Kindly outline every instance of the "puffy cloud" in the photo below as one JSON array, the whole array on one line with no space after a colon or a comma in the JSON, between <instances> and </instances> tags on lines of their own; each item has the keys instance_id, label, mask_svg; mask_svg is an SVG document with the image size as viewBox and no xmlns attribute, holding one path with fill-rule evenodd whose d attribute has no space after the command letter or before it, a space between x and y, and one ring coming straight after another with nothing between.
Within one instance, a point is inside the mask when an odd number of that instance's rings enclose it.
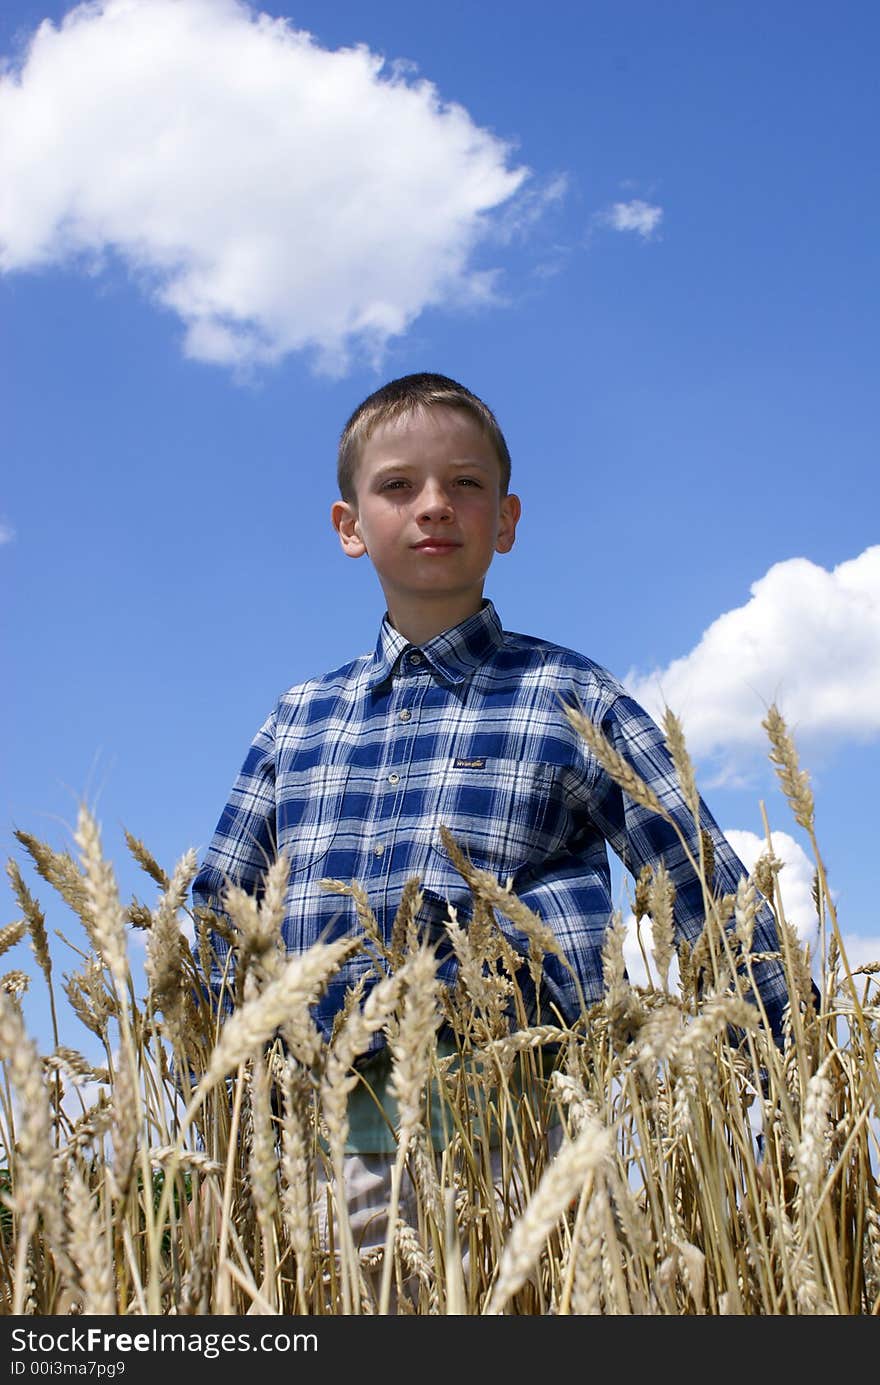
<instances>
[{"instance_id":1,"label":"puffy cloud","mask_svg":"<svg viewBox=\"0 0 880 1385\"><path fill-rule=\"evenodd\" d=\"M617 202L599 216L602 222L619 231L633 231L645 239L650 239L664 215L661 207L647 203L640 199L634 199L628 202Z\"/></svg>"},{"instance_id":2,"label":"puffy cloud","mask_svg":"<svg viewBox=\"0 0 880 1385\"><path fill-rule=\"evenodd\" d=\"M751 600L714 620L692 652L649 674L632 669L624 681L635 698L658 718L668 705L682 721L689 749L697 757L767 743L761 724L768 706L775 701L796 739L811 736L875 737L880 729L880 544L829 571L803 557L777 563L751 587Z\"/></svg>"},{"instance_id":3,"label":"puffy cloud","mask_svg":"<svg viewBox=\"0 0 880 1385\"><path fill-rule=\"evenodd\" d=\"M854 971L867 964L880 962L880 936L850 933L843 930L843 943L849 967Z\"/></svg>"},{"instance_id":4,"label":"puffy cloud","mask_svg":"<svg viewBox=\"0 0 880 1385\"><path fill-rule=\"evenodd\" d=\"M258 13L239 0L105 0L77 6L57 27L47 20L37 29L21 62L0 76L0 268L8 272L78 260L93 271L115 258L185 324L185 351L195 358L229 364L268 362L307 348L325 368L342 370L352 350L375 357L427 307L491 301L495 273L474 268L474 250L493 230L492 215L526 183L529 170L511 164L511 148L401 63L389 65L363 45L329 51L287 21Z\"/></svg>"}]
</instances>

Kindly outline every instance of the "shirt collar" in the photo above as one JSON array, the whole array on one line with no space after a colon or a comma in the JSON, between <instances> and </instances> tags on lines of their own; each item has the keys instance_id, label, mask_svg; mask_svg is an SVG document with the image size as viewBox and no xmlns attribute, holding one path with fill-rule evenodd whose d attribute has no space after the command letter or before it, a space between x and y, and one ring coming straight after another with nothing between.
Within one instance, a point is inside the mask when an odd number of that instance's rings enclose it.
<instances>
[{"instance_id":1,"label":"shirt collar","mask_svg":"<svg viewBox=\"0 0 880 1385\"><path fill-rule=\"evenodd\" d=\"M492 602L485 598L480 609L464 621L417 647L433 671L443 680L455 684L461 682L503 644L503 633L500 620ZM386 611L379 633L369 677L370 686L375 686L394 674L404 653L414 647L391 624Z\"/></svg>"}]
</instances>

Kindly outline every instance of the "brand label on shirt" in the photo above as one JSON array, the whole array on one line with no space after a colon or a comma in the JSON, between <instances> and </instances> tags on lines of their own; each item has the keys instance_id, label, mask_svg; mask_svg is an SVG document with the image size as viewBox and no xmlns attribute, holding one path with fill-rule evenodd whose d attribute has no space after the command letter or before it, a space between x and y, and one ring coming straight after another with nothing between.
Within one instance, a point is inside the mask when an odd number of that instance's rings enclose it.
<instances>
[{"instance_id":1,"label":"brand label on shirt","mask_svg":"<svg viewBox=\"0 0 880 1385\"><path fill-rule=\"evenodd\" d=\"M456 757L453 762L453 768L485 769L487 762L486 757L464 758L466 757Z\"/></svg>"}]
</instances>

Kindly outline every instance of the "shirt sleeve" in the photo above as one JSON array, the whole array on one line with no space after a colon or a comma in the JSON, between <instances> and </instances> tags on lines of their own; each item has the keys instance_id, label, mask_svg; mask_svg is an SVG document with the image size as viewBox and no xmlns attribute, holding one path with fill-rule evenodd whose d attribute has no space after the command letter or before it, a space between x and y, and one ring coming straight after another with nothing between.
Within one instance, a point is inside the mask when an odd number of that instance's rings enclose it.
<instances>
[{"instance_id":1,"label":"shirt sleeve","mask_svg":"<svg viewBox=\"0 0 880 1385\"><path fill-rule=\"evenodd\" d=\"M601 766L594 781L591 816L625 866L636 877L645 865L664 863L675 888L674 915L677 942L695 943L705 924L703 886L687 855L699 860L700 850L694 817L683 794L663 732L644 709L628 695L619 695L612 702L600 724L605 737L656 795L671 821L633 800ZM735 894L740 879L749 873L719 828L702 797L698 805L699 825L711 838L715 869L710 884L715 895ZM788 994L782 962L756 962L755 981L775 1036L779 1037ZM769 954L780 950L775 920L767 902L760 897L751 951ZM686 852L679 833L687 844Z\"/></svg>"},{"instance_id":2,"label":"shirt sleeve","mask_svg":"<svg viewBox=\"0 0 880 1385\"><path fill-rule=\"evenodd\" d=\"M251 744L192 885L192 897L194 910L208 910L224 918L223 897L227 884L234 884L256 897L261 894L263 878L276 856L275 743L276 716L274 710L261 727ZM211 980L217 981L229 949L223 938L214 932L212 943L217 961Z\"/></svg>"}]
</instances>

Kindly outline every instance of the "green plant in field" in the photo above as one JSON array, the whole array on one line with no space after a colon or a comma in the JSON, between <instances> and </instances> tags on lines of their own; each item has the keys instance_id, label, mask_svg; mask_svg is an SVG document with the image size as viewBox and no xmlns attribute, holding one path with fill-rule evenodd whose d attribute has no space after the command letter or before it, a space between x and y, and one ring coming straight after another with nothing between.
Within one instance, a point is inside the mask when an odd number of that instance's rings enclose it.
<instances>
[{"instance_id":1,"label":"green plant in field","mask_svg":"<svg viewBox=\"0 0 880 1385\"><path fill-rule=\"evenodd\" d=\"M7 1200L12 1190L12 1181L10 1172L8 1168L1 1168L0 1173L0 1236L6 1243L11 1240L13 1229L13 1214Z\"/></svg>"}]
</instances>

